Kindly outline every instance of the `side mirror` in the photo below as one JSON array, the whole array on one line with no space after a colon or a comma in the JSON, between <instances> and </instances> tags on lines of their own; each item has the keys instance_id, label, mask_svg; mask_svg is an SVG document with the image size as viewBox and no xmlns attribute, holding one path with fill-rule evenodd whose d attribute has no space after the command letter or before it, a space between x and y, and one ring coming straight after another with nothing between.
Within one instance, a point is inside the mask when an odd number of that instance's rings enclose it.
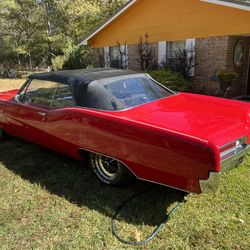
<instances>
[{"instance_id":1,"label":"side mirror","mask_svg":"<svg viewBox=\"0 0 250 250\"><path fill-rule=\"evenodd\" d=\"M20 94L17 94L14 99L16 100L14 101L20 102Z\"/></svg>"}]
</instances>

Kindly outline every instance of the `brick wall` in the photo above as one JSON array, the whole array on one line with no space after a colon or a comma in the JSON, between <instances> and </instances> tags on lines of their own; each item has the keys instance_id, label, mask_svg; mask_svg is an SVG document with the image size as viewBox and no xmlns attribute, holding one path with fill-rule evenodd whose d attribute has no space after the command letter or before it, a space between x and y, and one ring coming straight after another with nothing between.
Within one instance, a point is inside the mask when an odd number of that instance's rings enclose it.
<instances>
[{"instance_id":1,"label":"brick wall","mask_svg":"<svg viewBox=\"0 0 250 250\"><path fill-rule=\"evenodd\" d=\"M196 59L197 65L195 69L194 87L197 92L202 92L207 94L211 94L218 95L220 92L219 84L215 77L218 70L229 70L238 73L239 77L232 85L231 94L232 98L234 96L245 94L247 77L248 63L249 57L248 57L250 46L250 38L241 36L223 36L219 37L213 37L202 39L196 39ZM234 67L234 56L235 44L240 40L244 40L245 46L244 59L242 67L238 68Z\"/></svg>"},{"instance_id":2,"label":"brick wall","mask_svg":"<svg viewBox=\"0 0 250 250\"><path fill-rule=\"evenodd\" d=\"M99 67L97 68L101 67L104 67L104 52L103 48L99 48L101 49L93 49L93 67L96 67L94 68Z\"/></svg>"},{"instance_id":3,"label":"brick wall","mask_svg":"<svg viewBox=\"0 0 250 250\"><path fill-rule=\"evenodd\" d=\"M197 65L195 69L194 87L197 92L202 92L208 94L218 94L220 90L218 81L216 81L216 73L219 69L223 70L227 69L228 46L229 42L229 36L223 36L221 37L213 37L201 39L196 39L196 61Z\"/></svg>"},{"instance_id":4,"label":"brick wall","mask_svg":"<svg viewBox=\"0 0 250 250\"><path fill-rule=\"evenodd\" d=\"M130 69L139 69L139 67L138 63L136 59L138 58L137 53L137 45L128 45L128 65Z\"/></svg>"},{"instance_id":5,"label":"brick wall","mask_svg":"<svg viewBox=\"0 0 250 250\"><path fill-rule=\"evenodd\" d=\"M139 69L140 66L139 65L137 61L138 56L137 51L137 45L128 45L128 64L130 69ZM101 48L99 49L93 49L93 63L94 67L101 67L99 57L100 53L103 57L103 48ZM155 51L156 61L157 63L158 47L158 43L151 43L151 47L152 45ZM99 54L98 51L99 50Z\"/></svg>"},{"instance_id":6,"label":"brick wall","mask_svg":"<svg viewBox=\"0 0 250 250\"><path fill-rule=\"evenodd\" d=\"M195 69L195 75L193 81L194 81L193 85L196 92L213 95L219 95L220 93L219 83L216 79L216 72L219 70L227 70L234 71L238 73L239 77L232 85L231 95L234 96L241 95L246 93L247 81L247 75L249 60L250 41L250 37L238 36L222 36L218 37L213 37L200 39L196 39L196 59L197 65ZM236 44L239 40L243 40L245 44L244 48L245 48L243 65L239 68L235 68L233 60L234 56L234 50ZM136 59L138 58L137 49L137 45L128 45L128 63L130 69L139 69L138 63ZM98 50L94 48L94 66L99 67L101 66L99 62L98 54ZM151 43L155 50L156 58L157 61L158 51L158 43ZM103 55L103 49L99 49L99 54Z\"/></svg>"}]
</instances>

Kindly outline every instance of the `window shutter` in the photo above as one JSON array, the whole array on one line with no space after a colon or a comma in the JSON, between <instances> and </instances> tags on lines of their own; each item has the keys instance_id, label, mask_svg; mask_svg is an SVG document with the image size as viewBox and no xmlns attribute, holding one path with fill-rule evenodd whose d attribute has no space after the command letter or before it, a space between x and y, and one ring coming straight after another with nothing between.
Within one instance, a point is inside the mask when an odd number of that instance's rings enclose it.
<instances>
[{"instance_id":1,"label":"window shutter","mask_svg":"<svg viewBox=\"0 0 250 250\"><path fill-rule=\"evenodd\" d=\"M195 39L187 39L186 42L186 49L194 48L195 46Z\"/></svg>"},{"instance_id":2,"label":"window shutter","mask_svg":"<svg viewBox=\"0 0 250 250\"><path fill-rule=\"evenodd\" d=\"M162 64L166 62L166 56L167 42L165 41L160 41L158 44L158 65L161 66L162 66Z\"/></svg>"},{"instance_id":3,"label":"window shutter","mask_svg":"<svg viewBox=\"0 0 250 250\"><path fill-rule=\"evenodd\" d=\"M110 52L109 47L104 47L104 58L105 68L111 67L110 66Z\"/></svg>"},{"instance_id":4,"label":"window shutter","mask_svg":"<svg viewBox=\"0 0 250 250\"><path fill-rule=\"evenodd\" d=\"M186 46L185 46L187 50L194 49L195 49L195 41L196 43L195 39L187 39L186 42ZM191 69L190 74L191 77L194 77L195 73L195 67ZM190 57L190 52L188 56ZM195 51L194 52L195 54Z\"/></svg>"},{"instance_id":5,"label":"window shutter","mask_svg":"<svg viewBox=\"0 0 250 250\"><path fill-rule=\"evenodd\" d=\"M122 67L125 69L128 69L128 46L126 45L121 45L121 49L124 54L122 60L122 65L123 63Z\"/></svg>"}]
</instances>

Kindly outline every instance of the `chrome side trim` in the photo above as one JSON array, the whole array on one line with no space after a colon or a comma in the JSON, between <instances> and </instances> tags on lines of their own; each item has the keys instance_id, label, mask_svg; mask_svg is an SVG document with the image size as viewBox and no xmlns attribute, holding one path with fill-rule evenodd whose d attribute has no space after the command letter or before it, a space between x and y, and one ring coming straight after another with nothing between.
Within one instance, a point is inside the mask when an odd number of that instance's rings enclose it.
<instances>
[{"instance_id":1,"label":"chrome side trim","mask_svg":"<svg viewBox=\"0 0 250 250\"><path fill-rule=\"evenodd\" d=\"M236 152L232 155L225 159L221 161L221 172L210 172L209 177L207 180L199 180L201 192L204 193L209 193L213 192L213 193L217 191L219 187L220 178L221 174L222 173L226 171L234 168L238 166L242 161L245 156L249 153L250 153L250 145L246 145L244 148L239 151Z\"/></svg>"},{"instance_id":2,"label":"chrome side trim","mask_svg":"<svg viewBox=\"0 0 250 250\"><path fill-rule=\"evenodd\" d=\"M38 115L45 117L46 115L46 113L44 112L37 112Z\"/></svg>"}]
</instances>

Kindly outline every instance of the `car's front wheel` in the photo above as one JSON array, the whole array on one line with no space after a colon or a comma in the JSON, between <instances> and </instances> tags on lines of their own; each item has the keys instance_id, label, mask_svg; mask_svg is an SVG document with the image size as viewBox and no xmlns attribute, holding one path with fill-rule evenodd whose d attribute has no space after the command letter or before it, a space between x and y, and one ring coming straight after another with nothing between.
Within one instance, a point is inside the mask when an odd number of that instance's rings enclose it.
<instances>
[{"instance_id":1,"label":"car's front wheel","mask_svg":"<svg viewBox=\"0 0 250 250\"><path fill-rule=\"evenodd\" d=\"M90 153L89 156L90 165L96 175L101 182L112 186L123 185L128 183L133 179L133 175L132 174L122 163L117 160L110 157L109 157L94 153Z\"/></svg>"}]
</instances>

